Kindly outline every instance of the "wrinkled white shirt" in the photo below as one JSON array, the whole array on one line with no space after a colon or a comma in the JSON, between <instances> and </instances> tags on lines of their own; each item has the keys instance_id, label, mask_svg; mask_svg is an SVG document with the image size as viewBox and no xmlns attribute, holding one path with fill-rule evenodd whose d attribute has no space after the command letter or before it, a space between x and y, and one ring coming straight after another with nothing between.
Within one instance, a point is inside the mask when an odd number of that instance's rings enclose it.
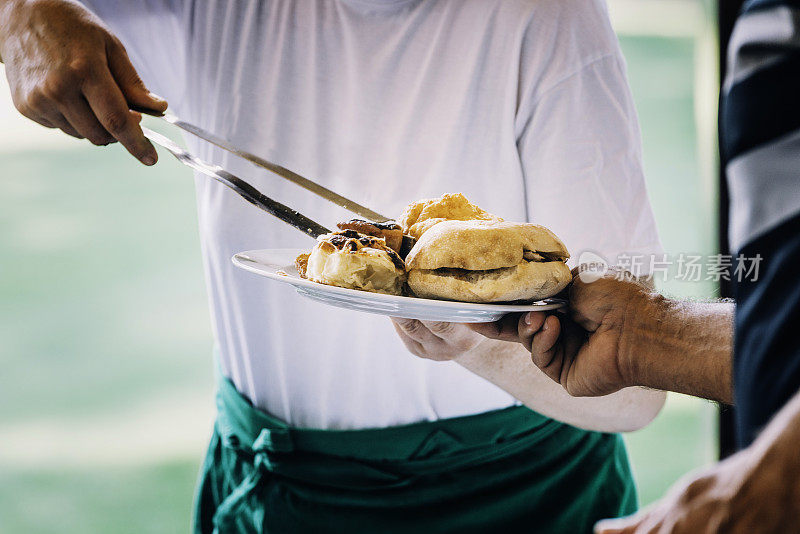
<instances>
[{"instance_id":1,"label":"wrinkled white shirt","mask_svg":"<svg viewBox=\"0 0 800 534\"><path fill-rule=\"evenodd\" d=\"M183 118L382 213L397 216L409 201L460 191L482 207L509 220L528 220L549 226L566 243L575 259L587 248L612 258L621 252L659 252L660 246L643 179L639 129L618 44L601 0L146 0L85 0L122 40L148 87L169 100L171 109ZM234 268L230 256L247 249L312 247L313 240L247 203L220 184L199 176L196 180L201 243L214 329L223 371L254 404L296 426L320 428L377 427L472 414L514 405L513 397L452 362L427 361L408 354L387 318L335 308L298 296L291 287ZM196 155L244 177L264 192L329 227L352 215L279 178L188 135L187 144Z\"/></svg>"}]
</instances>

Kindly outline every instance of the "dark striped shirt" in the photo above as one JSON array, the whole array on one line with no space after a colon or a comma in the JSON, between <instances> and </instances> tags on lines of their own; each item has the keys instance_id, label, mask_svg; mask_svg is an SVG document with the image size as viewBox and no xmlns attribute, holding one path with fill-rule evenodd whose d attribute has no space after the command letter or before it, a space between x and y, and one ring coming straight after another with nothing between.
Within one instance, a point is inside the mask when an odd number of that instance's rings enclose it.
<instances>
[{"instance_id":1,"label":"dark striped shirt","mask_svg":"<svg viewBox=\"0 0 800 534\"><path fill-rule=\"evenodd\" d=\"M721 109L721 145L731 198L729 235L732 251L744 258L762 257L757 280L752 276L732 279L737 303L734 366L734 383L737 408L737 430L741 447L749 444L768 421L800 388L800 0L752 0L746 3L733 31L728 52L728 77L725 83Z\"/></svg>"}]
</instances>

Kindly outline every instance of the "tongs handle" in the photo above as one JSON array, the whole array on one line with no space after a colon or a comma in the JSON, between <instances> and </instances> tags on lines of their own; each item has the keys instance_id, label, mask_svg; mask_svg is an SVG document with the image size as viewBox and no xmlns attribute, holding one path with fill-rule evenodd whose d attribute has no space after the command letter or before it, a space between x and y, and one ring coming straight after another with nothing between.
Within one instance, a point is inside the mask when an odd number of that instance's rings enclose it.
<instances>
[{"instance_id":1,"label":"tongs handle","mask_svg":"<svg viewBox=\"0 0 800 534\"><path fill-rule=\"evenodd\" d=\"M191 134L271 172L355 214L374 222L386 222L390 219L313 181L298 174L282 166L236 147L228 141L212 133L185 121L171 114L131 105L129 109L159 118Z\"/></svg>"}]
</instances>

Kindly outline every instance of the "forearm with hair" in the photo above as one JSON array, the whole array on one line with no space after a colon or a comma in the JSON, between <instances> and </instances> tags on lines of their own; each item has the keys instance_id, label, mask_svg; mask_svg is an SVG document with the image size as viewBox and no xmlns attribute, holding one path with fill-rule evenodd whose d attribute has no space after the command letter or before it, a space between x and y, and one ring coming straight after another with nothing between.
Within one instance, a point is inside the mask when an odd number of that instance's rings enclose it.
<instances>
[{"instance_id":1,"label":"forearm with hair","mask_svg":"<svg viewBox=\"0 0 800 534\"><path fill-rule=\"evenodd\" d=\"M633 306L626 313L620 344L621 361L627 362L631 384L687 394L726 403L732 403L733 397L732 376L732 356L734 304L728 301L708 302L676 301L652 293L643 309Z\"/></svg>"}]
</instances>

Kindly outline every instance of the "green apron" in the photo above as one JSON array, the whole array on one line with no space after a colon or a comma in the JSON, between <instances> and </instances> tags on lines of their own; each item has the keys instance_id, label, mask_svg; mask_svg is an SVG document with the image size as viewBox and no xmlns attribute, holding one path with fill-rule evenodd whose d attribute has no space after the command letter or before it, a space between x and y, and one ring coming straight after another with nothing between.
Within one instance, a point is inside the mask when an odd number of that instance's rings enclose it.
<instances>
[{"instance_id":1,"label":"green apron","mask_svg":"<svg viewBox=\"0 0 800 534\"><path fill-rule=\"evenodd\" d=\"M520 406L475 415L387 428L343 431L294 428L256 408L225 378L220 379L217 397L218 417L197 490L194 528L196 533L389 533L500 532L590 533L596 520L634 513L638 503L624 446L619 435L585 431L556 421Z\"/></svg>"}]
</instances>

